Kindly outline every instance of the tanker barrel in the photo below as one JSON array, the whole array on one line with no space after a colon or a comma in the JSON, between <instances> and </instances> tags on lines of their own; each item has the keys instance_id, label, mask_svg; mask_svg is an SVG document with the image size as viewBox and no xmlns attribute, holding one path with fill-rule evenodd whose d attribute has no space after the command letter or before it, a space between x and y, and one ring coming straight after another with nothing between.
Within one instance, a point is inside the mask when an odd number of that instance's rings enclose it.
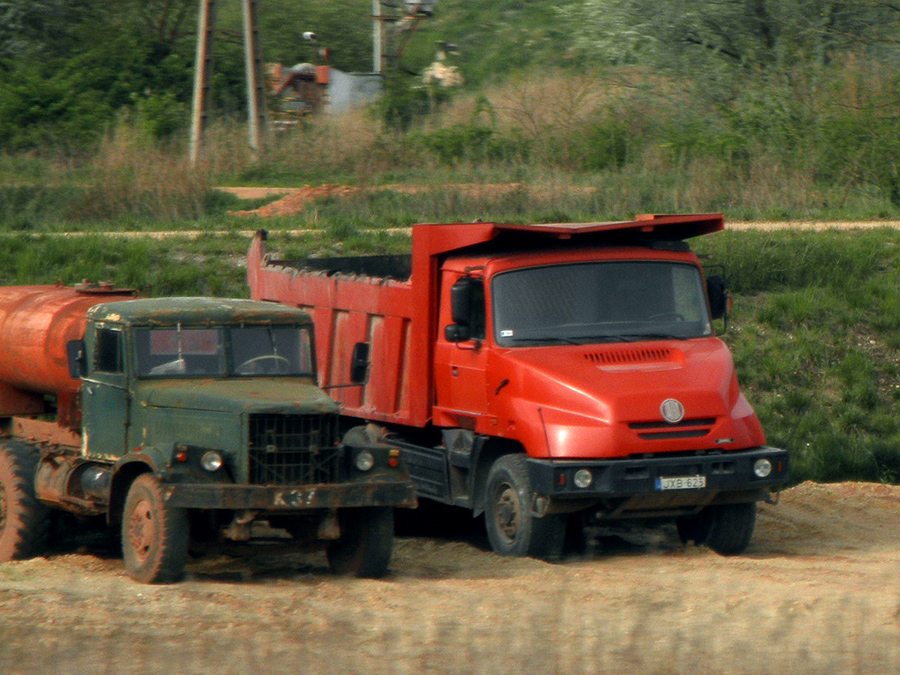
<instances>
[{"instance_id":1,"label":"tanker barrel","mask_svg":"<svg viewBox=\"0 0 900 675\"><path fill-rule=\"evenodd\" d=\"M67 355L67 342L84 338L87 311L90 307L111 300L134 298L134 291L115 289L110 285L82 284L74 287L58 286L14 286L0 287L0 415L25 414L15 410L3 409L4 394L11 394L12 390L41 395L47 394L73 398L81 383L70 376Z\"/></svg>"}]
</instances>

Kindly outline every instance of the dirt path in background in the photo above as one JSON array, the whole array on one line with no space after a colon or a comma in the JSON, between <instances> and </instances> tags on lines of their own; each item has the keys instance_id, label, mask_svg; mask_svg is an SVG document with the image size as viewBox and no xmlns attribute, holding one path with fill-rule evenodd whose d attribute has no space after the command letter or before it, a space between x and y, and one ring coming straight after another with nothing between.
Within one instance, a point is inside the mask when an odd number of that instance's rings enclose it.
<instances>
[{"instance_id":1,"label":"dirt path in background","mask_svg":"<svg viewBox=\"0 0 900 675\"><path fill-rule=\"evenodd\" d=\"M505 183L501 184L454 184L437 188L433 186L405 185L389 185L365 188L354 186L333 185L305 186L294 188L243 187L218 188L244 199L258 199L274 195L284 195L279 199L254 210L233 211L231 215L267 217L295 215L316 199L331 196L352 196L368 191L392 191L404 193L416 193L441 189L481 196L500 195L524 189L521 183ZM795 229L822 230L834 228L855 228L868 229L882 227L900 228L900 221L887 220L883 221L801 221L727 222L728 229ZM529 192L538 196L554 188L527 186ZM590 193L594 189L589 187L568 187L568 192Z\"/></svg>"},{"instance_id":2,"label":"dirt path in background","mask_svg":"<svg viewBox=\"0 0 900 675\"><path fill-rule=\"evenodd\" d=\"M494 556L479 536L398 538L390 578L374 581L331 577L321 554L276 554L268 548L246 557L217 556L191 562L187 581L171 586L140 586L125 578L121 561L89 550L0 566L0 671L6 675L157 674L346 674L424 675L433 673L542 675L770 673L886 674L900 671L900 487L850 483L834 485L803 484L786 492L778 506L762 505L755 539L746 555L726 559L704 549L681 547L670 528L596 543L585 556L558 564Z\"/></svg>"}]
</instances>

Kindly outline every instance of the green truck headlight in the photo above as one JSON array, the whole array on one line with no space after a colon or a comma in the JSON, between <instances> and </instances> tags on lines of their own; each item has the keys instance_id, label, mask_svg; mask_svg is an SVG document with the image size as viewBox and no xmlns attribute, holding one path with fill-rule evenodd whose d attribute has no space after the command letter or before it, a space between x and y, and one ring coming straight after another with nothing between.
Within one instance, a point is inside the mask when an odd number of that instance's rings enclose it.
<instances>
[{"instance_id":1,"label":"green truck headlight","mask_svg":"<svg viewBox=\"0 0 900 675\"><path fill-rule=\"evenodd\" d=\"M224 460L221 454L216 451L207 451L202 457L200 463L203 469L209 472L214 472L220 469L224 465Z\"/></svg>"},{"instance_id":2,"label":"green truck headlight","mask_svg":"<svg viewBox=\"0 0 900 675\"><path fill-rule=\"evenodd\" d=\"M370 451L366 450L362 450L355 455L354 459L354 463L357 469L364 472L372 469L375 463L374 457Z\"/></svg>"}]
</instances>

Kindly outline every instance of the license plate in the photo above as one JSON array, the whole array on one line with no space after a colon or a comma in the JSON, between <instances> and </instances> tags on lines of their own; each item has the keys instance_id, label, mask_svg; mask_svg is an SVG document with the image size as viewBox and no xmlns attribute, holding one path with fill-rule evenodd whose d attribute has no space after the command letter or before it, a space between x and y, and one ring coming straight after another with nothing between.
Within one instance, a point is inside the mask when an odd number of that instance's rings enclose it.
<instances>
[{"instance_id":1,"label":"license plate","mask_svg":"<svg viewBox=\"0 0 900 675\"><path fill-rule=\"evenodd\" d=\"M656 490L689 490L702 489L706 487L706 476L697 475L695 476L663 477L657 478L656 485Z\"/></svg>"}]
</instances>

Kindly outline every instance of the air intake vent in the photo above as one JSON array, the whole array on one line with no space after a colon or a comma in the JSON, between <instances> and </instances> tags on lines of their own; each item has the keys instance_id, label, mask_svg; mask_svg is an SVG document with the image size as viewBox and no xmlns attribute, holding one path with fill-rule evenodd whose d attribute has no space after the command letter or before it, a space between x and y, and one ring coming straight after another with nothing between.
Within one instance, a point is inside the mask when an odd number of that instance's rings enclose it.
<instances>
[{"instance_id":1,"label":"air intake vent","mask_svg":"<svg viewBox=\"0 0 900 675\"><path fill-rule=\"evenodd\" d=\"M612 366L647 363L658 363L669 362L673 360L673 350L669 348L641 348L637 349L620 349L584 354L587 360L599 366Z\"/></svg>"}]
</instances>

